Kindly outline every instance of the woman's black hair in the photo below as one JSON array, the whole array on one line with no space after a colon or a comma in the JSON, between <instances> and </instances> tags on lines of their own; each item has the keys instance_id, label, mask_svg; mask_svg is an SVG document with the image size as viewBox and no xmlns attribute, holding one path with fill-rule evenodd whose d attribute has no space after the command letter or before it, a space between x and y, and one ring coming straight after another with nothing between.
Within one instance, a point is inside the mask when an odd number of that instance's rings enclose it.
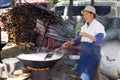
<instances>
[{"instance_id":1,"label":"woman's black hair","mask_svg":"<svg viewBox=\"0 0 120 80\"><path fill-rule=\"evenodd\" d=\"M96 14L95 14L91 12L89 13L94 14L94 18L96 18Z\"/></svg>"}]
</instances>

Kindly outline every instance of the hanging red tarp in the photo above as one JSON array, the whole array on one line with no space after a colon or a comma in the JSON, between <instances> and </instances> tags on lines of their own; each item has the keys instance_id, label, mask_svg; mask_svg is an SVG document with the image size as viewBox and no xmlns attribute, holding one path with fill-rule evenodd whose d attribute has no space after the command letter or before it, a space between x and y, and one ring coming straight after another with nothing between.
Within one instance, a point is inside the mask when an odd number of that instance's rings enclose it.
<instances>
[{"instance_id":1,"label":"hanging red tarp","mask_svg":"<svg viewBox=\"0 0 120 80\"><path fill-rule=\"evenodd\" d=\"M48 3L48 0L25 0L25 1L24 0L17 0L17 2L16 3L19 3L20 2L20 3L25 3L28 2L28 3ZM25 2L25 1L27 1Z\"/></svg>"}]
</instances>

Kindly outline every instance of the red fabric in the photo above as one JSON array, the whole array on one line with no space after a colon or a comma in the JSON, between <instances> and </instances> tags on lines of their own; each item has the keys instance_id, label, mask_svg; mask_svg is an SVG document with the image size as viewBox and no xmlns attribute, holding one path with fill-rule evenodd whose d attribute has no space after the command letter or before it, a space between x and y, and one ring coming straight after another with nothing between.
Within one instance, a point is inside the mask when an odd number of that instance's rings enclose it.
<instances>
[{"instance_id":1,"label":"red fabric","mask_svg":"<svg viewBox=\"0 0 120 80\"><path fill-rule=\"evenodd\" d=\"M53 39L49 37L47 41L47 48L50 49L52 48L54 41Z\"/></svg>"},{"instance_id":2,"label":"red fabric","mask_svg":"<svg viewBox=\"0 0 120 80\"><path fill-rule=\"evenodd\" d=\"M21 1L21 3L25 3L25 1L29 3L48 3L48 0L24 0L26 1L22 0ZM17 0L16 4L17 3L19 3L19 0Z\"/></svg>"}]
</instances>

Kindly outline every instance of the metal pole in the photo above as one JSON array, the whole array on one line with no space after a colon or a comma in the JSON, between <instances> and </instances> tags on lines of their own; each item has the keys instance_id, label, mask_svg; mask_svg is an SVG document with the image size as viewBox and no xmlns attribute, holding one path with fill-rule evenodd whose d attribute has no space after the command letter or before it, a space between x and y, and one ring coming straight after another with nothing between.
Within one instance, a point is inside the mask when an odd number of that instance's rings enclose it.
<instances>
[{"instance_id":1,"label":"metal pole","mask_svg":"<svg viewBox=\"0 0 120 80\"><path fill-rule=\"evenodd\" d=\"M1 41L1 25L0 27L0 52L2 49L2 47L1 44L2 46Z\"/></svg>"},{"instance_id":2,"label":"metal pole","mask_svg":"<svg viewBox=\"0 0 120 80\"><path fill-rule=\"evenodd\" d=\"M1 40L1 28L2 26L0 24L0 51L2 51L2 47ZM1 54L0 55L0 63L2 63ZM1 19L0 17L0 21L1 23Z\"/></svg>"},{"instance_id":3,"label":"metal pole","mask_svg":"<svg viewBox=\"0 0 120 80\"><path fill-rule=\"evenodd\" d=\"M91 0L91 6L95 5L94 4L94 0Z\"/></svg>"},{"instance_id":4,"label":"metal pole","mask_svg":"<svg viewBox=\"0 0 120 80\"><path fill-rule=\"evenodd\" d=\"M49 17L47 22L46 22L44 26L45 26L45 31L41 42L39 46L39 50L40 48L39 52L40 52L43 45L44 40L46 36L46 34L48 30L50 21L50 17Z\"/></svg>"},{"instance_id":5,"label":"metal pole","mask_svg":"<svg viewBox=\"0 0 120 80\"><path fill-rule=\"evenodd\" d=\"M1 21L1 17L0 19L0 52L2 49L1 38L1 26L2 28Z\"/></svg>"},{"instance_id":6,"label":"metal pole","mask_svg":"<svg viewBox=\"0 0 120 80\"><path fill-rule=\"evenodd\" d=\"M12 8L16 6L16 0L10 0L11 6Z\"/></svg>"}]
</instances>

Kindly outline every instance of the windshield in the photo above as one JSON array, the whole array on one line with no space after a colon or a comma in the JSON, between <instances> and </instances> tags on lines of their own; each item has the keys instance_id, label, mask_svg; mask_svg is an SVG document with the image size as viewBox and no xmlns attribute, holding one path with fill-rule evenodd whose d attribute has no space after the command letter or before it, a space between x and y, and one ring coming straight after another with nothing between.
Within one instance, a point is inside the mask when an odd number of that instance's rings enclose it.
<instances>
[{"instance_id":1,"label":"windshield","mask_svg":"<svg viewBox=\"0 0 120 80\"><path fill-rule=\"evenodd\" d=\"M111 7L109 6L95 6L97 13L97 15L103 16L109 14L111 10ZM85 6L72 6L72 14L71 12L72 16L76 16L81 15L80 11L81 13L81 10L83 10ZM61 14L62 15L64 15L65 6L59 6L55 7L55 12L57 12Z\"/></svg>"}]
</instances>

